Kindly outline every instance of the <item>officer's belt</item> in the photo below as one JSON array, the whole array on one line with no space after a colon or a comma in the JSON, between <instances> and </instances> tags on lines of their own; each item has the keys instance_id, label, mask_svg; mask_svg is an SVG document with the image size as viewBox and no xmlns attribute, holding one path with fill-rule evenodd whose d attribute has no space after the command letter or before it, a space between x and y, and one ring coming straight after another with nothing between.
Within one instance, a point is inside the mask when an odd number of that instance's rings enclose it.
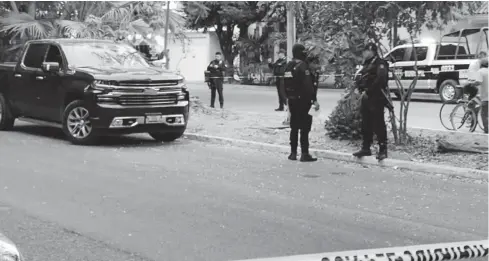
<instances>
[{"instance_id":1,"label":"officer's belt","mask_svg":"<svg viewBox=\"0 0 489 261\"><path fill-rule=\"evenodd\" d=\"M301 96L292 96L287 98L290 100L297 100L301 99Z\"/></svg>"}]
</instances>

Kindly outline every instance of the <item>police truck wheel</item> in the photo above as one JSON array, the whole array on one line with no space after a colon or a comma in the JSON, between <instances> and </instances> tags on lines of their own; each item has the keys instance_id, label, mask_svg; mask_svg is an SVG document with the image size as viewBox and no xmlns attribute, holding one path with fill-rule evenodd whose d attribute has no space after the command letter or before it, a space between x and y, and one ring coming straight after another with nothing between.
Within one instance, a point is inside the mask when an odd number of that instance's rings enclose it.
<instances>
[{"instance_id":1,"label":"police truck wheel","mask_svg":"<svg viewBox=\"0 0 489 261\"><path fill-rule=\"evenodd\" d=\"M7 101L3 95L4 94L0 94L0 131L7 131L12 129L14 125L15 119L12 114L11 111L10 107Z\"/></svg>"},{"instance_id":2,"label":"police truck wheel","mask_svg":"<svg viewBox=\"0 0 489 261\"><path fill-rule=\"evenodd\" d=\"M185 131L182 131L178 132L162 133L156 132L152 132L148 134L155 140L159 142L172 142L178 139L183 136L184 132Z\"/></svg>"},{"instance_id":3,"label":"police truck wheel","mask_svg":"<svg viewBox=\"0 0 489 261\"><path fill-rule=\"evenodd\" d=\"M441 99L443 103L450 102L456 102L462 95L462 90L463 89L455 87L459 84L454 80L450 80L450 79L442 82L439 88L439 94Z\"/></svg>"},{"instance_id":4,"label":"police truck wheel","mask_svg":"<svg viewBox=\"0 0 489 261\"><path fill-rule=\"evenodd\" d=\"M94 144L97 140L96 130L94 129L90 120L89 110L85 106L83 101L79 100L75 100L68 105L65 109L63 116L63 131L71 143L78 145L90 145Z\"/></svg>"}]
</instances>

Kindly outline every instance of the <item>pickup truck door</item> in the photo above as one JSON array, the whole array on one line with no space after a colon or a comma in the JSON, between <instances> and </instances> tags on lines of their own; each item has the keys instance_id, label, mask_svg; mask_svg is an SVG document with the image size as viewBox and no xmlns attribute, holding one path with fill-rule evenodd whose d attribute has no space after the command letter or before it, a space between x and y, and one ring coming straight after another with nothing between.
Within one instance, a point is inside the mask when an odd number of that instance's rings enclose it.
<instances>
[{"instance_id":1,"label":"pickup truck door","mask_svg":"<svg viewBox=\"0 0 489 261\"><path fill-rule=\"evenodd\" d=\"M36 99L37 96L36 79L42 73L41 66L48 48L47 44L34 43L36 44L29 44L26 48L24 55L13 73L11 85L10 95L14 108L20 112L22 116L30 117L39 119L41 115L38 109Z\"/></svg>"},{"instance_id":2,"label":"pickup truck door","mask_svg":"<svg viewBox=\"0 0 489 261\"><path fill-rule=\"evenodd\" d=\"M36 105L43 120L61 123L61 106L63 89L62 91L63 71L63 61L59 47L55 45L50 45L46 56L43 61L48 62L58 62L61 69L59 73L51 73L42 71L36 75L35 79L36 93Z\"/></svg>"}]
</instances>

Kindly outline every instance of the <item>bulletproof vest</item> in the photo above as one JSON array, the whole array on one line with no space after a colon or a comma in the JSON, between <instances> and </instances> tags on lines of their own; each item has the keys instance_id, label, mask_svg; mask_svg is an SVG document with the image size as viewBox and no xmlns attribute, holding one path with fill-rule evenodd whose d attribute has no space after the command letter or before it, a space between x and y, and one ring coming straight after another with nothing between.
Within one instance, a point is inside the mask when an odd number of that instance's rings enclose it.
<instances>
[{"instance_id":1,"label":"bulletproof vest","mask_svg":"<svg viewBox=\"0 0 489 261\"><path fill-rule=\"evenodd\" d=\"M301 84L298 79L293 76L297 74L294 72L298 69L302 62L302 61L293 60L287 64L284 75L284 85L287 98L289 99L293 97L295 98L300 96L300 92Z\"/></svg>"},{"instance_id":2,"label":"bulletproof vest","mask_svg":"<svg viewBox=\"0 0 489 261\"><path fill-rule=\"evenodd\" d=\"M374 57L372 60L365 64L359 74L360 74L361 79L357 79L361 82L362 85L369 86L370 83L374 81L377 76L377 67L383 64L388 72L389 66L388 62L378 57ZM388 83L388 77L386 77L383 86L379 86L382 88L386 88Z\"/></svg>"}]
</instances>

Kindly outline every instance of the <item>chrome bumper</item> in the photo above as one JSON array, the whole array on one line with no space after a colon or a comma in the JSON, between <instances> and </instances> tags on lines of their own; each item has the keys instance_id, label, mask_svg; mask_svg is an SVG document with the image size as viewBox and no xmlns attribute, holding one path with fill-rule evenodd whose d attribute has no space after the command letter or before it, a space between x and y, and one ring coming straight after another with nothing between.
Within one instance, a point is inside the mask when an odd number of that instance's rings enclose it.
<instances>
[{"instance_id":1,"label":"chrome bumper","mask_svg":"<svg viewBox=\"0 0 489 261\"><path fill-rule=\"evenodd\" d=\"M153 115L141 116L134 116L114 117L109 127L111 129L124 129L131 128L135 127L139 125L143 125L148 124L146 125L159 124L164 124L168 126L183 126L186 124L184 114L175 114L171 115L154 115L160 117L159 122L150 122L152 123L146 121L148 116L152 116Z\"/></svg>"}]
</instances>

